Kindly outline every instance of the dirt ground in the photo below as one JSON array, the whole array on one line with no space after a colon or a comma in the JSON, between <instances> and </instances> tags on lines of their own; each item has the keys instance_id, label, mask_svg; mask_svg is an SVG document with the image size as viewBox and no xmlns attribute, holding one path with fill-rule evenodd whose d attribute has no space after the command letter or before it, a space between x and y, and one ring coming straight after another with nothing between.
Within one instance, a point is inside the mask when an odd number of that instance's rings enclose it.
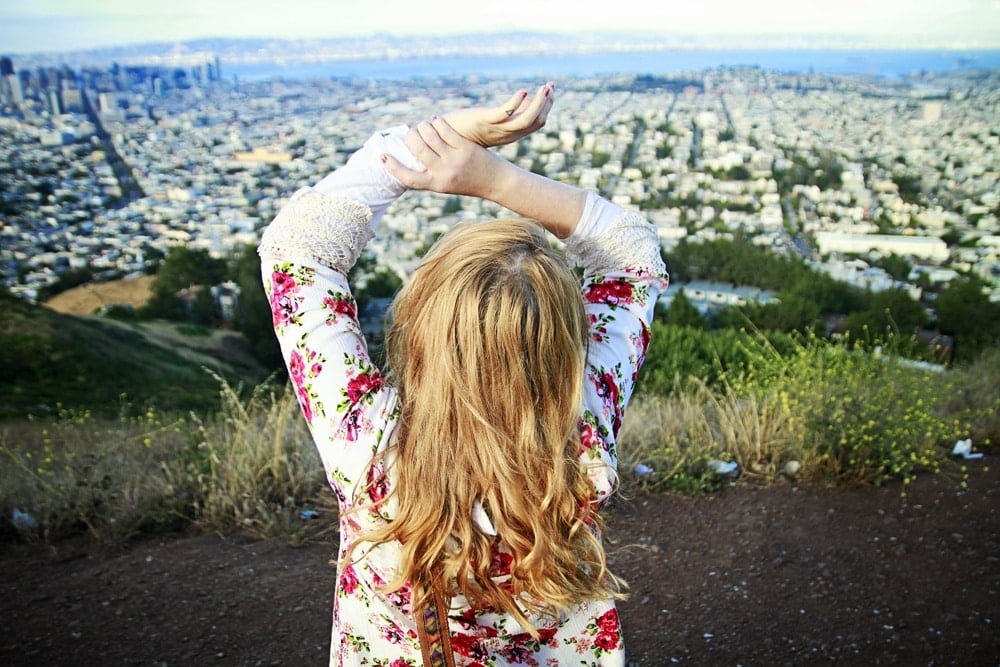
<instances>
[{"instance_id":1,"label":"dirt ground","mask_svg":"<svg viewBox=\"0 0 1000 667\"><path fill-rule=\"evenodd\" d=\"M816 489L784 484L767 488L738 485L708 497L688 498L636 494L611 506L608 517L614 567L631 582L631 598L620 605L630 662L639 665L1000 665L1000 566L1000 464L987 469L989 457L971 464L969 487L962 491L953 478L921 477L903 500L898 486L875 489ZM17 545L0 545L3 575L0 587L0 665L323 665L326 661L333 578L331 542L296 547L215 536L179 536L146 540L113 549L66 543L42 554Z\"/></svg>"}]
</instances>

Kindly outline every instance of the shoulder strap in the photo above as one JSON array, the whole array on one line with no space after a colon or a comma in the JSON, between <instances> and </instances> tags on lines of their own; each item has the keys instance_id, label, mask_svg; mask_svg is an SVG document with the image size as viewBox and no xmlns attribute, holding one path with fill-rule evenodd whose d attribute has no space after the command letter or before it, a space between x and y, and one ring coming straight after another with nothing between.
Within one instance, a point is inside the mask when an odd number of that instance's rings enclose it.
<instances>
[{"instance_id":1,"label":"shoulder strap","mask_svg":"<svg viewBox=\"0 0 1000 667\"><path fill-rule=\"evenodd\" d=\"M426 667L455 667L455 661L451 646L446 604L441 582L436 580L433 587L430 602L425 608L414 611L421 648L423 663Z\"/></svg>"}]
</instances>

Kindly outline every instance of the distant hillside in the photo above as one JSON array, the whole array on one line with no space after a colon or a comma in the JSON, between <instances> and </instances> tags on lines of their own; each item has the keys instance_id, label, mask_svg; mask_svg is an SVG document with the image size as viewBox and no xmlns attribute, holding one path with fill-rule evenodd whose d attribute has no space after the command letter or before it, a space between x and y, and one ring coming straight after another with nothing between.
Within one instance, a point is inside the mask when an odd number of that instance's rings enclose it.
<instances>
[{"instance_id":1,"label":"distant hillside","mask_svg":"<svg viewBox=\"0 0 1000 667\"><path fill-rule=\"evenodd\" d=\"M94 314L104 306L126 304L138 308L146 303L151 293L155 276L144 275L134 279L84 284L59 293L45 302L46 307L61 313L84 315Z\"/></svg>"},{"instance_id":2,"label":"distant hillside","mask_svg":"<svg viewBox=\"0 0 1000 667\"><path fill-rule=\"evenodd\" d=\"M0 417L52 413L58 406L90 409L100 412L116 412L124 401L139 407L149 404L165 410L214 408L218 393L218 383L204 368L209 368L235 384L257 384L265 373L249 354L244 338L238 333L156 322L123 322L106 318L61 314L2 293L0 305Z\"/></svg>"}]
</instances>

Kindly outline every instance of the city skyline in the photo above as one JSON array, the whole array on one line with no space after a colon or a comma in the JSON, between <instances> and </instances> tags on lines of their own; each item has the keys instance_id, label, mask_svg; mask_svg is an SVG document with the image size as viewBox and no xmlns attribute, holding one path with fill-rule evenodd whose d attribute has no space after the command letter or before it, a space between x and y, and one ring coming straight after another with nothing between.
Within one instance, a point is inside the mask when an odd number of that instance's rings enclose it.
<instances>
[{"instance_id":1,"label":"city skyline","mask_svg":"<svg viewBox=\"0 0 1000 667\"><path fill-rule=\"evenodd\" d=\"M429 0L423 3L388 0L354 3L313 0L288 0L279 5L259 0L217 0L211 3L183 0L160 4L137 3L120 0L45 0L33 3L0 4L0 43L7 54L59 52L154 42L179 42L203 38L271 37L311 39L361 36L380 33L404 36L529 30L560 33L612 31L660 32L692 39L714 39L714 48L741 37L812 35L829 37L838 47L849 45L852 38L863 40L865 47L914 47L942 49L1000 49L1000 0L956 0L946 5L935 0L885 0L879 3L845 0L835 5L807 5L789 0L764 0L754 3L714 0L657 6L641 1L610 4L593 0L555 0L543 3L524 0L480 0L473 15L458 0Z\"/></svg>"}]
</instances>

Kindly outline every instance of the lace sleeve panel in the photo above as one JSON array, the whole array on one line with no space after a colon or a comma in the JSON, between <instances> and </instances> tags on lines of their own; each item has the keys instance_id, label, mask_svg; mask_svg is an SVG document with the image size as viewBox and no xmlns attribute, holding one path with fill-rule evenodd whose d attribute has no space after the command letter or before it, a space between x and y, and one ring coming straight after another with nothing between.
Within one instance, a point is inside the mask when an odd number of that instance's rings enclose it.
<instances>
[{"instance_id":1,"label":"lace sleeve panel","mask_svg":"<svg viewBox=\"0 0 1000 667\"><path fill-rule=\"evenodd\" d=\"M667 270L661 256L657 228L637 213L630 211L623 211L606 229L595 235L579 238L570 238L566 244L567 254L571 262L583 266L589 273L603 273L627 268L639 272L667 278Z\"/></svg>"},{"instance_id":2,"label":"lace sleeve panel","mask_svg":"<svg viewBox=\"0 0 1000 667\"><path fill-rule=\"evenodd\" d=\"M296 192L264 231L258 251L262 255L271 255L285 259L304 259L313 260L346 274L354 264L366 244L374 236L369 224L372 216L371 208L362 203L351 199L327 196L305 186Z\"/></svg>"}]
</instances>

